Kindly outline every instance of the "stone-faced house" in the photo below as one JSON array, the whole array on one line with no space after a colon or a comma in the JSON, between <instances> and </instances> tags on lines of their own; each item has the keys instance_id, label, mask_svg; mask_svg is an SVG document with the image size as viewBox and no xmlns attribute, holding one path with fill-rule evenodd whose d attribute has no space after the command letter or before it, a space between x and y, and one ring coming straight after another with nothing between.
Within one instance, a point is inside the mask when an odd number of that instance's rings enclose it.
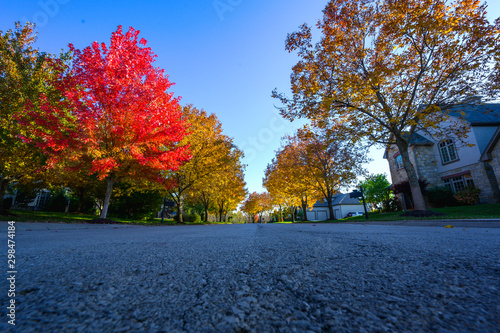
<instances>
[{"instance_id":1,"label":"stone-faced house","mask_svg":"<svg viewBox=\"0 0 500 333\"><path fill-rule=\"evenodd\" d=\"M500 203L500 104L466 105L462 104L450 108L450 121L442 126L453 126L454 119L463 118L468 122L470 130L465 144L461 142L451 134L436 142L431 136L421 132L415 134L410 141L409 155L419 178L428 182L428 187L447 186L455 193L468 185L473 185L481 190L480 203ZM408 180L397 146L393 145L386 149L384 156L388 161L393 184L397 184ZM410 208L407 199L400 195L400 200L406 208Z\"/></svg>"}]
</instances>

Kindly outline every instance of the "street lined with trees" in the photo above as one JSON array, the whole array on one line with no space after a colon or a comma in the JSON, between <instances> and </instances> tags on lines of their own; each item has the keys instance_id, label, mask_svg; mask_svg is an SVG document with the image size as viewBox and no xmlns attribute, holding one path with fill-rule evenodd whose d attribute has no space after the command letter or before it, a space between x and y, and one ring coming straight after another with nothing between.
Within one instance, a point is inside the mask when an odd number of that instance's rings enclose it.
<instances>
[{"instance_id":1,"label":"street lined with trees","mask_svg":"<svg viewBox=\"0 0 500 333\"><path fill-rule=\"evenodd\" d=\"M0 202L8 191L17 190L27 201L37 190L48 189L67 200L66 211L73 205L78 213L92 202L104 220L115 198L115 213L128 205L126 198L154 195L156 203L161 198L172 200L176 206L178 222L184 222L184 215L207 223L210 215L225 222L231 212L240 209L252 220L262 221L265 214L276 210L280 220L289 213L294 222L297 206L302 208L302 219L307 220L307 210L319 199L328 203L329 216L333 216L332 198L342 190L356 186L359 176L365 176L366 151L371 145L396 146L401 156L401 162L408 177L408 192L416 212L428 213L422 185L407 150L418 131L436 138L452 135L463 142L468 135L467 122L460 121L443 129L439 125L448 120L448 109L457 104L496 100L500 93L500 20L487 21L486 4L473 0L379 0L329 0L315 30L306 24L287 36L285 49L299 58L291 73L291 97L275 89L271 95L281 103L280 112L286 120L308 119L308 125L287 137L266 169L263 184L268 192L248 194L244 178L244 154L223 131L217 116L190 105L183 106L170 90L172 85L164 70L153 66L156 56L134 27L125 32L120 25L108 44L95 42L81 51L69 44L69 50L57 55L48 54L35 48L36 34L34 25L16 23L15 28L0 35L0 113ZM363 184L370 201L381 209L391 210L396 207L390 193L373 194L388 184L380 178L367 178ZM133 215L142 209L129 209L127 215Z\"/></svg>"},{"instance_id":2,"label":"street lined with trees","mask_svg":"<svg viewBox=\"0 0 500 333\"><path fill-rule=\"evenodd\" d=\"M68 203L55 205L69 210L72 196L78 202L76 211L80 212L85 201L93 201L102 219L106 219L114 195L114 214L139 216L144 209L160 211L161 197L168 196L178 204L178 223L183 221L184 201L189 199L193 205L204 204L204 222L208 220L208 212L217 213L220 221L244 199L246 192L244 178L243 152L232 143L232 139L222 133L222 125L214 114L209 114L190 105L182 107L170 91L172 85L163 69L153 67L155 56L144 38L139 38L139 31L131 28L124 33L121 26L113 33L109 44L96 42L81 51L69 45L69 51L57 57L43 53L33 47L36 37L33 24L27 23L24 27L17 23L15 29L1 34L1 122L0 201L11 184L19 191L51 189Z\"/></svg>"}]
</instances>

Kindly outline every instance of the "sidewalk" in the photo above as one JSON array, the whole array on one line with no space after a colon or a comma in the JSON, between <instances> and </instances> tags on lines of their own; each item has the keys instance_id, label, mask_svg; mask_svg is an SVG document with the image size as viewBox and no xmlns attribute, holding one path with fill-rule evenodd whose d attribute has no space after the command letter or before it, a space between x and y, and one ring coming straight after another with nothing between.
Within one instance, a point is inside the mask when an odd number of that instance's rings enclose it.
<instances>
[{"instance_id":1,"label":"sidewalk","mask_svg":"<svg viewBox=\"0 0 500 333\"><path fill-rule=\"evenodd\" d=\"M343 222L347 224L378 225L410 226L421 226L444 227L450 225L457 228L500 228L500 219L443 219L441 220L412 220L390 221L373 221L351 222Z\"/></svg>"}]
</instances>

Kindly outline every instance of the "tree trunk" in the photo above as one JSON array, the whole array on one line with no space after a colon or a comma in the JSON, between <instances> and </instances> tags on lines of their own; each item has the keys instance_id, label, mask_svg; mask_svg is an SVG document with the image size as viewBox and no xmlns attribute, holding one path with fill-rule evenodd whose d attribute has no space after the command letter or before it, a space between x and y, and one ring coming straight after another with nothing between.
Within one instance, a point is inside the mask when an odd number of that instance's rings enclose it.
<instances>
[{"instance_id":1,"label":"tree trunk","mask_svg":"<svg viewBox=\"0 0 500 333\"><path fill-rule=\"evenodd\" d=\"M303 221L308 221L307 214L307 202L303 201L302 202L303 217Z\"/></svg>"},{"instance_id":2,"label":"tree trunk","mask_svg":"<svg viewBox=\"0 0 500 333\"><path fill-rule=\"evenodd\" d=\"M415 169L409 157L408 145L405 141L401 140L397 140L396 143L402 158L404 168L407 174L412 196L414 206L414 210L427 210L426 204L420 186L417 174Z\"/></svg>"},{"instance_id":3,"label":"tree trunk","mask_svg":"<svg viewBox=\"0 0 500 333\"><path fill-rule=\"evenodd\" d=\"M78 200L76 212L79 213L81 213L83 204L84 193L82 192L84 191L78 190L77 195Z\"/></svg>"},{"instance_id":4,"label":"tree trunk","mask_svg":"<svg viewBox=\"0 0 500 333\"><path fill-rule=\"evenodd\" d=\"M3 201L6 191L7 187L9 183L9 179L5 177L1 176L0 177L0 210L3 209Z\"/></svg>"},{"instance_id":5,"label":"tree trunk","mask_svg":"<svg viewBox=\"0 0 500 333\"><path fill-rule=\"evenodd\" d=\"M291 208L290 206L292 221L292 223L295 223L295 208L293 205Z\"/></svg>"},{"instance_id":6,"label":"tree trunk","mask_svg":"<svg viewBox=\"0 0 500 333\"><path fill-rule=\"evenodd\" d=\"M204 222L207 223L208 221L208 205L205 205L204 208Z\"/></svg>"},{"instance_id":7,"label":"tree trunk","mask_svg":"<svg viewBox=\"0 0 500 333\"><path fill-rule=\"evenodd\" d=\"M328 201L329 217L330 220L335 220L335 216L333 210L332 202L332 198L330 197L326 200Z\"/></svg>"},{"instance_id":8,"label":"tree trunk","mask_svg":"<svg viewBox=\"0 0 500 333\"><path fill-rule=\"evenodd\" d=\"M112 189L114 184L115 178L114 174L112 174L107 177L106 178L107 186L103 208L99 217L105 219L107 216L108 209L112 193Z\"/></svg>"},{"instance_id":9,"label":"tree trunk","mask_svg":"<svg viewBox=\"0 0 500 333\"><path fill-rule=\"evenodd\" d=\"M177 223L183 223L183 205L183 201L180 195L178 199L177 212L177 219L176 217Z\"/></svg>"}]
</instances>

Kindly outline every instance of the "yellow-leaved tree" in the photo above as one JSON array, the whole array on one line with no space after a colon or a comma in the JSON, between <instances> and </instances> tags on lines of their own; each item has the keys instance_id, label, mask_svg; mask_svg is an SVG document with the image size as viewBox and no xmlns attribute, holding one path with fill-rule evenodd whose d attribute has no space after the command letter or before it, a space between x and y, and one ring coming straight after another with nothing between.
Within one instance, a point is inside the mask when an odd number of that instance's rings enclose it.
<instances>
[{"instance_id":1,"label":"yellow-leaved tree","mask_svg":"<svg viewBox=\"0 0 500 333\"><path fill-rule=\"evenodd\" d=\"M7 185L12 182L27 184L46 185L41 182L46 175L40 172L46 160L39 148L30 143L23 142L20 137L30 137L30 128L20 124L17 118L23 113L26 103L31 102L37 107L38 96L42 93L46 94L50 100L57 100L61 97L48 82L58 74L55 70L49 67L49 61L58 58L40 51L34 47L37 38L34 23L26 23L23 27L18 21L14 30L0 31L0 210ZM58 60L65 61L70 59L70 54L61 54Z\"/></svg>"},{"instance_id":2,"label":"yellow-leaved tree","mask_svg":"<svg viewBox=\"0 0 500 333\"><path fill-rule=\"evenodd\" d=\"M244 199L246 195L244 176L244 170L245 166L240 162L243 157L243 152L233 145L232 140L226 136L222 136L226 146L220 145L219 158L222 163L216 163L217 168L213 168L212 172L194 183L186 192L190 202L195 204L197 203L203 205L204 215L203 221L208 223L208 216L209 212L215 213L219 222L225 221L226 214L230 211L234 210Z\"/></svg>"},{"instance_id":3,"label":"yellow-leaved tree","mask_svg":"<svg viewBox=\"0 0 500 333\"><path fill-rule=\"evenodd\" d=\"M264 213L271 211L273 207L273 203L270 194L267 192L260 193L254 192L249 194L243 203L242 207L242 211L245 212L253 223L257 222L262 223L263 221L263 217Z\"/></svg>"},{"instance_id":4,"label":"yellow-leaved tree","mask_svg":"<svg viewBox=\"0 0 500 333\"><path fill-rule=\"evenodd\" d=\"M304 117L321 126L328 127L329 122L336 119L358 136L384 145L395 144L400 152L409 181L415 210L426 210L416 171L409 158L408 149L413 136L418 131L431 131L436 138L452 132L458 138L464 138L467 134L465 123L446 129L446 134L439 130L438 124L447 119L446 108L478 95L486 99L498 98L500 85L488 83L499 74L494 65L499 59L500 23L491 24L486 17L486 4L476 0L330 0L323 12L323 17L317 25L321 33L321 39L313 44L312 29L304 24L298 32L287 35L286 48L289 52L297 51L300 59L293 69L291 77L292 99L274 90L273 97L280 99L283 104L282 115L290 119Z\"/></svg>"},{"instance_id":5,"label":"yellow-leaved tree","mask_svg":"<svg viewBox=\"0 0 500 333\"><path fill-rule=\"evenodd\" d=\"M177 219L179 223L183 222L184 201L188 197L196 196L198 201L204 205L205 211L205 221L207 217L207 212L210 207L215 204L215 199L221 194L221 188L229 169L238 165L242 168L239 161L243 154L233 144L231 139L222 133L222 126L215 114L209 114L192 106L191 105L183 107L183 120L189 125L188 134L181 143L188 145L192 159L177 170L166 173L166 182L169 194L176 204L177 210ZM234 170L235 174L240 170Z\"/></svg>"},{"instance_id":6,"label":"yellow-leaved tree","mask_svg":"<svg viewBox=\"0 0 500 333\"><path fill-rule=\"evenodd\" d=\"M317 190L316 181L312 174L310 173L303 157L306 152L305 143L298 138L298 137L285 137L284 145L276 152L275 157L266 169L263 184L270 194L272 198L274 205L279 207L280 219L282 219L282 207L288 207L292 216L292 221L295 221L295 213L296 207L302 207L303 215L303 220L308 221L307 212L321 195Z\"/></svg>"},{"instance_id":7,"label":"yellow-leaved tree","mask_svg":"<svg viewBox=\"0 0 500 333\"><path fill-rule=\"evenodd\" d=\"M243 152L235 147L233 147L229 152L227 165L218 172L219 176L217 180L217 192L215 198L215 210L219 222L225 222L227 218L227 213L236 209L240 203L244 200L247 194L246 185L244 178L245 165L241 164L241 159L244 157Z\"/></svg>"}]
</instances>

